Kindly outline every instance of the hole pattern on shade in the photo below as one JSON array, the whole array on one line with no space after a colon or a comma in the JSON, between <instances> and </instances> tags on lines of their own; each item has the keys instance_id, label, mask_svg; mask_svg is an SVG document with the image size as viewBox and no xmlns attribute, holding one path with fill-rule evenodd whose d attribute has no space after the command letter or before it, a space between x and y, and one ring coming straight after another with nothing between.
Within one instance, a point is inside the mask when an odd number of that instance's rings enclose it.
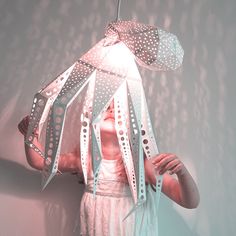
<instances>
[{"instance_id":1,"label":"hole pattern on shade","mask_svg":"<svg viewBox=\"0 0 236 236\"><path fill-rule=\"evenodd\" d=\"M84 172L85 177L87 180L87 162L88 152L89 134L89 119L85 117L83 123L82 121L82 126L80 136L80 141L81 149L83 148L83 150L81 150L81 164Z\"/></svg>"},{"instance_id":2,"label":"hole pattern on shade","mask_svg":"<svg viewBox=\"0 0 236 236\"><path fill-rule=\"evenodd\" d=\"M43 97L40 93L37 93L34 98L32 107L30 115L29 131L30 135L28 138L28 141L32 142L33 140L34 134L36 131L38 127L39 123L40 120L46 104L47 102L47 98Z\"/></svg>"},{"instance_id":3,"label":"hole pattern on shade","mask_svg":"<svg viewBox=\"0 0 236 236\"><path fill-rule=\"evenodd\" d=\"M112 74L105 74L99 71L98 71L96 75L96 79L94 92L93 111L92 117L93 121L96 119L101 112L106 110L106 109L109 105L109 103L117 90L124 81L124 78L117 78L117 76Z\"/></svg>"},{"instance_id":4,"label":"hole pattern on shade","mask_svg":"<svg viewBox=\"0 0 236 236\"><path fill-rule=\"evenodd\" d=\"M116 34L117 35L115 43L120 40L128 47L135 56L139 64L153 70L174 70L181 66L183 59L184 52L176 36L170 33L156 27L142 24L137 22L131 21L117 21L119 22L110 23L107 28L105 35L108 37L114 38Z\"/></svg>"},{"instance_id":5,"label":"hole pattern on shade","mask_svg":"<svg viewBox=\"0 0 236 236\"><path fill-rule=\"evenodd\" d=\"M130 149L129 138L126 124L127 124L126 118L126 114L124 108L124 104L121 104L121 100L115 99L115 122L117 134L117 137L119 142L120 148L123 154L123 160L124 164L130 175L130 176L127 177L130 178L130 183L132 187L133 194L136 194L137 188L137 183L134 166L132 164L132 154Z\"/></svg>"},{"instance_id":6,"label":"hole pattern on shade","mask_svg":"<svg viewBox=\"0 0 236 236\"><path fill-rule=\"evenodd\" d=\"M104 58L108 53L110 50L109 46L108 48L104 47L104 41L103 39L99 42L87 52L87 53L82 56L80 60L84 62L97 69L99 69Z\"/></svg>"},{"instance_id":7,"label":"hole pattern on shade","mask_svg":"<svg viewBox=\"0 0 236 236\"><path fill-rule=\"evenodd\" d=\"M58 96L57 99L59 99L62 104L67 104L71 99L84 84L87 80L88 76L93 72L95 68L88 64L80 60L75 64L75 65L69 77L61 90L61 91Z\"/></svg>"},{"instance_id":8,"label":"hole pattern on shade","mask_svg":"<svg viewBox=\"0 0 236 236\"><path fill-rule=\"evenodd\" d=\"M83 112L81 116L81 121L80 140L80 149L81 163L83 171L85 183L87 183L88 160L89 148L90 127L91 118L92 114L92 106L94 91L95 80L95 76L90 79L89 85L88 83L86 94L85 97L83 104ZM94 74L96 74L95 71Z\"/></svg>"},{"instance_id":9,"label":"hole pattern on shade","mask_svg":"<svg viewBox=\"0 0 236 236\"><path fill-rule=\"evenodd\" d=\"M50 107L56 98L65 82L72 70L74 66L73 64L71 67L70 67L56 78L55 80L50 83L44 88L35 95L30 115L29 134L27 141L29 144L29 146L43 158L45 158L45 156L42 151L38 148L32 143L34 136L34 134L39 127L39 122L43 122L45 121L49 111Z\"/></svg>"},{"instance_id":10,"label":"hole pattern on shade","mask_svg":"<svg viewBox=\"0 0 236 236\"><path fill-rule=\"evenodd\" d=\"M69 76L52 106L49 113L49 117L47 125L46 136L47 143L45 149L45 166L49 166L44 171L50 170L50 172L57 172L59 153L59 144L61 139L62 131L66 110L69 103L74 99L78 92L84 85L91 73L93 72L94 68L81 61L75 62L75 64ZM49 159L54 161L46 161Z\"/></svg>"},{"instance_id":11,"label":"hole pattern on shade","mask_svg":"<svg viewBox=\"0 0 236 236\"><path fill-rule=\"evenodd\" d=\"M55 101L56 96L58 95L61 90L61 89L64 85L67 79L70 74L76 63L74 63L74 64L57 77L57 78L42 89L43 90L39 92L45 97L52 100L53 98Z\"/></svg>"},{"instance_id":12,"label":"hole pattern on shade","mask_svg":"<svg viewBox=\"0 0 236 236\"><path fill-rule=\"evenodd\" d=\"M128 101L130 125L130 140L132 152L133 160L135 168L135 172L138 179L138 196L139 200L144 201L146 198L146 188L145 184L144 165L143 152L140 148L141 142L140 144L141 138L141 126L140 120L141 118L141 99L138 86L137 87L136 82L130 81L128 83Z\"/></svg>"},{"instance_id":13,"label":"hole pattern on shade","mask_svg":"<svg viewBox=\"0 0 236 236\"><path fill-rule=\"evenodd\" d=\"M100 166L101 160L102 158L100 154L101 154L99 149L99 145L101 142L100 135L100 131L99 127L95 125L95 127L93 124L92 135L92 142L93 147L92 151L93 163L94 183L93 189L94 193L96 192L96 188L98 181L98 177Z\"/></svg>"},{"instance_id":14,"label":"hole pattern on shade","mask_svg":"<svg viewBox=\"0 0 236 236\"><path fill-rule=\"evenodd\" d=\"M147 106L144 102L143 104L142 119L141 127L142 143L143 149L147 158L149 159L153 157L157 154L158 154L158 150L155 137L154 136L154 135L151 122L148 111ZM145 93L143 92L142 92L143 94Z\"/></svg>"}]
</instances>

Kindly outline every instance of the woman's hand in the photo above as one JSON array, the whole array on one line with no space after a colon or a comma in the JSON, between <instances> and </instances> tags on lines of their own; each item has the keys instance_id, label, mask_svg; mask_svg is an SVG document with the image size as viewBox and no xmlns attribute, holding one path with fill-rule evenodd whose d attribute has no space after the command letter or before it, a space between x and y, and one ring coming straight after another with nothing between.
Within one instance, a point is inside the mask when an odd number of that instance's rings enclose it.
<instances>
[{"instance_id":1,"label":"woman's hand","mask_svg":"<svg viewBox=\"0 0 236 236\"><path fill-rule=\"evenodd\" d=\"M171 199L180 205L187 208L195 208L199 205L200 198L197 186L195 182L185 166L175 154L169 153L161 153L149 160L145 159L145 175L147 182L155 186L156 184L156 170L161 175L163 175L162 192L166 195ZM177 174L177 178L174 178L171 176L169 174ZM164 174L168 172L168 174Z\"/></svg>"},{"instance_id":2,"label":"woman's hand","mask_svg":"<svg viewBox=\"0 0 236 236\"><path fill-rule=\"evenodd\" d=\"M18 125L18 129L25 138L26 135L28 130L29 122L29 116L27 116L23 118Z\"/></svg>"},{"instance_id":3,"label":"woman's hand","mask_svg":"<svg viewBox=\"0 0 236 236\"><path fill-rule=\"evenodd\" d=\"M158 171L160 175L162 175L167 172L172 175L173 174L181 175L185 174L187 170L185 166L184 165L175 154L169 153L163 153L159 154L150 160L155 167L156 171Z\"/></svg>"}]
</instances>

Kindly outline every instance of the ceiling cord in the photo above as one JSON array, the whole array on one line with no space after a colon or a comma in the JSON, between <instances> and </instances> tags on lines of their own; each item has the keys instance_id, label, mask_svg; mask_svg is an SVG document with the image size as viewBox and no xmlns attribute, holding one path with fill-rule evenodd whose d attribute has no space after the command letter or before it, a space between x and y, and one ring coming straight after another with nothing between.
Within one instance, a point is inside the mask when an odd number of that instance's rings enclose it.
<instances>
[{"instance_id":1,"label":"ceiling cord","mask_svg":"<svg viewBox=\"0 0 236 236\"><path fill-rule=\"evenodd\" d=\"M117 7L117 13L116 18L116 22L120 20L120 10L121 0L118 0Z\"/></svg>"}]
</instances>

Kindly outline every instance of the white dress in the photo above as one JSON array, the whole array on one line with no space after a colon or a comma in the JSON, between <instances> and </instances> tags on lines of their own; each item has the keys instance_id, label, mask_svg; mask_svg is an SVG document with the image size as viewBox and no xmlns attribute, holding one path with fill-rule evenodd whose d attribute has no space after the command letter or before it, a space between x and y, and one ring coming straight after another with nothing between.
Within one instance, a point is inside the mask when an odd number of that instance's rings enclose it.
<instances>
[{"instance_id":1,"label":"white dress","mask_svg":"<svg viewBox=\"0 0 236 236\"><path fill-rule=\"evenodd\" d=\"M131 214L127 219L123 220L134 206L124 167L122 159L116 160L107 160L103 159L101 165L99 175L99 179L96 190L96 196L93 195L93 176L90 174L81 202L80 211L80 227L81 225L80 235L87 236L132 236L134 233L134 214Z\"/></svg>"}]
</instances>

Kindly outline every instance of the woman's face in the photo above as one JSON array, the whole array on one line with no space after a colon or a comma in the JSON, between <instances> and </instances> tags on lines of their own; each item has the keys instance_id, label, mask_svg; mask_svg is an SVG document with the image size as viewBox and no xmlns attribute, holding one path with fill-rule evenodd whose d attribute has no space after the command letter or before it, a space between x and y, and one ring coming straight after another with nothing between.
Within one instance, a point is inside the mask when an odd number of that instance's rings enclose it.
<instances>
[{"instance_id":1,"label":"woman's face","mask_svg":"<svg viewBox=\"0 0 236 236\"><path fill-rule=\"evenodd\" d=\"M116 134L115 125L115 120L114 105L114 101L113 99L110 105L107 109L103 114L102 119L100 125L101 132L105 132L112 133Z\"/></svg>"},{"instance_id":2,"label":"woman's face","mask_svg":"<svg viewBox=\"0 0 236 236\"><path fill-rule=\"evenodd\" d=\"M112 100L111 104L109 106L106 111L105 111L103 115L103 119L104 121L108 119L110 119L114 121L115 120L114 107L114 100Z\"/></svg>"}]
</instances>

